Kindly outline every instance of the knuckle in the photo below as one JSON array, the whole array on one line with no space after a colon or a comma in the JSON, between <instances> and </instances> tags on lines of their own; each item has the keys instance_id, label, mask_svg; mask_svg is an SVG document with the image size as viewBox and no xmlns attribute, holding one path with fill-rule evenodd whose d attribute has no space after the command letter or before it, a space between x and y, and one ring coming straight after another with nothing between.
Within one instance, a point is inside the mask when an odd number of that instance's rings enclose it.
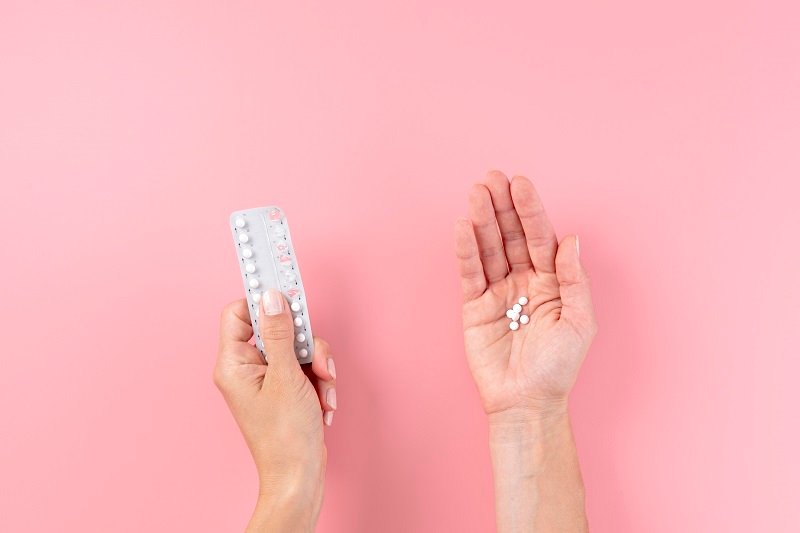
<instances>
[{"instance_id":1,"label":"knuckle","mask_svg":"<svg viewBox=\"0 0 800 533\"><path fill-rule=\"evenodd\" d=\"M224 306L220 314L221 318L225 319L224 318L234 313L236 307L241 303L237 300L230 302Z\"/></svg>"},{"instance_id":2,"label":"knuckle","mask_svg":"<svg viewBox=\"0 0 800 533\"><path fill-rule=\"evenodd\" d=\"M503 238L504 242L508 243L512 243L518 241L524 241L526 238L525 234L522 230L518 229L507 230L507 231L503 233Z\"/></svg>"},{"instance_id":3,"label":"knuckle","mask_svg":"<svg viewBox=\"0 0 800 533\"><path fill-rule=\"evenodd\" d=\"M293 333L293 324L285 320L276 320L274 321L265 321L262 325L261 335L263 339L274 340L282 340L291 337Z\"/></svg>"},{"instance_id":4,"label":"knuckle","mask_svg":"<svg viewBox=\"0 0 800 533\"><path fill-rule=\"evenodd\" d=\"M481 251L480 256L487 259L492 258L498 256L503 253L502 247L496 246L488 246Z\"/></svg>"},{"instance_id":5,"label":"knuckle","mask_svg":"<svg viewBox=\"0 0 800 533\"><path fill-rule=\"evenodd\" d=\"M223 369L222 370L218 364L214 369L212 377L213 382L219 391L223 392L227 389L228 378L226 374Z\"/></svg>"},{"instance_id":6,"label":"knuckle","mask_svg":"<svg viewBox=\"0 0 800 533\"><path fill-rule=\"evenodd\" d=\"M314 341L315 348L324 352L329 352L330 348L330 344L325 340L319 337L315 336Z\"/></svg>"}]
</instances>

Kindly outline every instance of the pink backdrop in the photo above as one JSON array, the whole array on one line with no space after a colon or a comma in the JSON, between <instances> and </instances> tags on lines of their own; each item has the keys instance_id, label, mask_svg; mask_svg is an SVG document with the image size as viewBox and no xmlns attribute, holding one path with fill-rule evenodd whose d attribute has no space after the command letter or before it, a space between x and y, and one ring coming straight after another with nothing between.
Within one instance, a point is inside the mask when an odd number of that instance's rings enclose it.
<instances>
[{"instance_id":1,"label":"pink backdrop","mask_svg":"<svg viewBox=\"0 0 800 533\"><path fill-rule=\"evenodd\" d=\"M561 234L579 232L583 258L593 277L601 332L580 377L572 407L594 531L620 532L798 531L798 371L798 193L800 130L800 35L793 3L651 2L562 3L294 2L35 2L0 3L0 116L2 359L0 370L0 531L234 531L242 528L254 502L256 481L249 455L211 379L219 309L242 292L227 224L229 211L273 202L289 215L309 293L315 330L332 343L339 375L339 411L328 436L330 463L320 532L489 532L493 517L485 422L462 355L458 285L451 250L452 220L465 212L467 187L492 166L533 177Z\"/></svg>"}]
</instances>

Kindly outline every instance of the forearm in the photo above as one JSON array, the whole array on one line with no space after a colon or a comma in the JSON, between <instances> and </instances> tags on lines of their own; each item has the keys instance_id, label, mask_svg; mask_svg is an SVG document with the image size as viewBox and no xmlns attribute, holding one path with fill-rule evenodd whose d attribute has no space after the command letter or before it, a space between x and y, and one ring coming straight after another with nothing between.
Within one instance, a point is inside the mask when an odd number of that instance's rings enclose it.
<instances>
[{"instance_id":1,"label":"forearm","mask_svg":"<svg viewBox=\"0 0 800 533\"><path fill-rule=\"evenodd\" d=\"M288 473L277 475L261 475L260 483L261 487L257 504L247 528L248 533L274 532L275 531L297 533L314 532L322 502L324 482L324 464L306 468L314 462L309 460L307 465Z\"/></svg>"},{"instance_id":2,"label":"forearm","mask_svg":"<svg viewBox=\"0 0 800 533\"><path fill-rule=\"evenodd\" d=\"M588 531L584 505L584 489L568 414L566 406L546 415L534 415L518 412L490 415L490 447L494 473L497 529L501 533L532 531L540 533L553 531L564 532L583 532Z\"/></svg>"},{"instance_id":3,"label":"forearm","mask_svg":"<svg viewBox=\"0 0 800 533\"><path fill-rule=\"evenodd\" d=\"M248 533L280 532L305 533L314 531L318 512L314 507L305 503L303 495L291 496L287 495L277 496L260 496L247 528ZM310 497L305 495L306 500Z\"/></svg>"}]
</instances>

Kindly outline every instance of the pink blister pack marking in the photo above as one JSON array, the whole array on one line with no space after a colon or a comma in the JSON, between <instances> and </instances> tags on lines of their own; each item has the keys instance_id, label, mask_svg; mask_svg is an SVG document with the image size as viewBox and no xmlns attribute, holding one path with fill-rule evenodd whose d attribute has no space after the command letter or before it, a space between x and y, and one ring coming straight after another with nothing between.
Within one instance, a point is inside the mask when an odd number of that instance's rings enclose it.
<instances>
[{"instance_id":1,"label":"pink blister pack marking","mask_svg":"<svg viewBox=\"0 0 800 533\"><path fill-rule=\"evenodd\" d=\"M289 303L295 325L294 332L295 336L294 341L295 353L301 363L310 363L314 352L313 337L305 294L295 251L291 238L286 218L280 208L272 206L233 212L230 217L230 224L241 272L257 346L267 361L269 355L265 353L259 332L259 306L263 292L270 288L278 289L283 293Z\"/></svg>"}]
</instances>

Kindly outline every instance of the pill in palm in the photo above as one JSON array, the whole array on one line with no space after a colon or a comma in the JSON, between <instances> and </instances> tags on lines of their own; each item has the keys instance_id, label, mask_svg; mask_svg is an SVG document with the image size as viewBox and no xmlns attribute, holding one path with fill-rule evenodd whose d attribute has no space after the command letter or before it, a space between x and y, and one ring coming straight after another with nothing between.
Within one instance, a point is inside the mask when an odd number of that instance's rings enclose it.
<instances>
[{"instance_id":1,"label":"pill in palm","mask_svg":"<svg viewBox=\"0 0 800 533\"><path fill-rule=\"evenodd\" d=\"M519 327L519 323L515 321L512 321L509 325L510 329L513 331L518 329Z\"/></svg>"},{"instance_id":2,"label":"pill in palm","mask_svg":"<svg viewBox=\"0 0 800 533\"><path fill-rule=\"evenodd\" d=\"M519 302L518 303L523 306L527 304L529 300L528 299L526 296L523 296L519 298Z\"/></svg>"},{"instance_id":3,"label":"pill in palm","mask_svg":"<svg viewBox=\"0 0 800 533\"><path fill-rule=\"evenodd\" d=\"M528 324L530 319L528 315L521 315L519 319L519 322L524 325L524 324Z\"/></svg>"},{"instance_id":4,"label":"pill in palm","mask_svg":"<svg viewBox=\"0 0 800 533\"><path fill-rule=\"evenodd\" d=\"M512 308L516 313L520 313L522 310L522 306L519 304L514 304L513 308Z\"/></svg>"}]
</instances>

